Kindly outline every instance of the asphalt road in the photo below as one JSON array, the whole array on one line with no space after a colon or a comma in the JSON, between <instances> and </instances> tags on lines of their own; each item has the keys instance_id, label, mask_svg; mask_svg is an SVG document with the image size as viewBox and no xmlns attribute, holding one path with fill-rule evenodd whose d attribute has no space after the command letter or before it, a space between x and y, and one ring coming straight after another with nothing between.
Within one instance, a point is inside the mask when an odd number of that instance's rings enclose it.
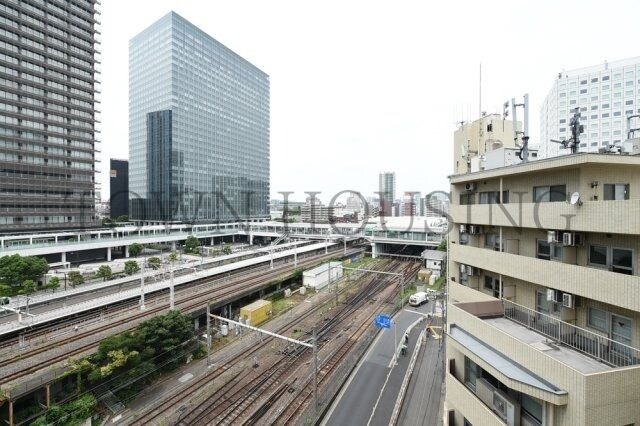
<instances>
[{"instance_id":1,"label":"asphalt road","mask_svg":"<svg viewBox=\"0 0 640 426\"><path fill-rule=\"evenodd\" d=\"M421 328L425 325L423 321L419 326L415 327L410 334L408 355L399 357L398 364L390 374L395 342L394 328L382 330L359 365L323 421L324 425L335 426L349 425L351 426L368 425L371 418L371 425L388 425L397 397L400 388ZM423 315L403 310L398 313L395 318L397 329L397 340L400 341L408 327ZM432 311L433 301L418 308L405 307L424 314Z\"/></svg>"}]
</instances>

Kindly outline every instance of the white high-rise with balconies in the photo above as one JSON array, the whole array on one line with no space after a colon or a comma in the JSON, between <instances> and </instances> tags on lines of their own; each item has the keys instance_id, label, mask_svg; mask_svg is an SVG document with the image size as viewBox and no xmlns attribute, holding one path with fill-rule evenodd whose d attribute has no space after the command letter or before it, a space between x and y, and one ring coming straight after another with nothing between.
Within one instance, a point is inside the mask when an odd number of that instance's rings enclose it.
<instances>
[{"instance_id":1,"label":"white high-rise with balconies","mask_svg":"<svg viewBox=\"0 0 640 426\"><path fill-rule=\"evenodd\" d=\"M626 140L627 123L626 116L640 113L640 56L559 73L541 108L540 133L540 157L551 157L569 153L569 150L550 140L563 140L571 137L571 130L569 124L574 109L578 108L581 114L580 122L584 127L584 132L580 136L580 143L577 149L581 152L596 152L601 148Z\"/></svg>"}]
</instances>

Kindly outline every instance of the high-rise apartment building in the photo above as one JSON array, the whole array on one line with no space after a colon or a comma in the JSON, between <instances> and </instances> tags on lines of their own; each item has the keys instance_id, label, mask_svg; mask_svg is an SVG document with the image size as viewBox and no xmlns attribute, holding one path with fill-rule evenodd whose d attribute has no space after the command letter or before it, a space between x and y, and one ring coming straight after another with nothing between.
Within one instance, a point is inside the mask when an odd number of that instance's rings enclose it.
<instances>
[{"instance_id":1,"label":"high-rise apartment building","mask_svg":"<svg viewBox=\"0 0 640 426\"><path fill-rule=\"evenodd\" d=\"M640 247L640 156L580 153L476 172L451 175L451 194L448 269L445 425L519 425L523 426L628 425L640 423Z\"/></svg>"},{"instance_id":2,"label":"high-rise apartment building","mask_svg":"<svg viewBox=\"0 0 640 426\"><path fill-rule=\"evenodd\" d=\"M569 153L553 140L565 140L571 137L570 121L576 108L581 113L580 122L584 127L584 131L580 136L580 143L577 149L581 152L598 152L599 149L622 142L626 139L628 115L640 114L640 56L559 73L541 108L540 125L540 157L550 157Z\"/></svg>"},{"instance_id":3,"label":"high-rise apartment building","mask_svg":"<svg viewBox=\"0 0 640 426\"><path fill-rule=\"evenodd\" d=\"M96 222L94 206L96 134L95 124L96 46L96 2L86 0L62 1L29 0L29 1L0 1L0 229L12 232L26 230L94 226Z\"/></svg>"},{"instance_id":4,"label":"high-rise apartment building","mask_svg":"<svg viewBox=\"0 0 640 426\"><path fill-rule=\"evenodd\" d=\"M381 172L379 175L379 192L378 194L380 202L380 215L387 216L393 216L393 208L395 200L396 180L395 172Z\"/></svg>"},{"instance_id":5,"label":"high-rise apartment building","mask_svg":"<svg viewBox=\"0 0 640 426\"><path fill-rule=\"evenodd\" d=\"M240 219L261 219L269 217L269 99L270 87L268 75L177 14L172 11L130 40L129 69L130 73L129 146L131 215L133 219L148 221L230 221Z\"/></svg>"},{"instance_id":6,"label":"high-rise apartment building","mask_svg":"<svg viewBox=\"0 0 640 426\"><path fill-rule=\"evenodd\" d=\"M123 216L129 216L129 164L127 160L110 159L110 196L109 201L111 218L117 218Z\"/></svg>"}]
</instances>

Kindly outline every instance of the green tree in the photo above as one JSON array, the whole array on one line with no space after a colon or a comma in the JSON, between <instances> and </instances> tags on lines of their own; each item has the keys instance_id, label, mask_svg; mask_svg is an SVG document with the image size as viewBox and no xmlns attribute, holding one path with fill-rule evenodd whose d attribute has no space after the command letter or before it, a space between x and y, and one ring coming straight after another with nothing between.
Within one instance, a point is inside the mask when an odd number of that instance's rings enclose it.
<instances>
[{"instance_id":1,"label":"green tree","mask_svg":"<svg viewBox=\"0 0 640 426\"><path fill-rule=\"evenodd\" d=\"M22 286L20 293L28 296L36 292L36 285L34 281L29 279L25 280Z\"/></svg>"},{"instance_id":2,"label":"green tree","mask_svg":"<svg viewBox=\"0 0 640 426\"><path fill-rule=\"evenodd\" d=\"M129 246L129 255L133 257L137 257L142 251L143 250L143 246L141 244L137 243L134 243Z\"/></svg>"},{"instance_id":3,"label":"green tree","mask_svg":"<svg viewBox=\"0 0 640 426\"><path fill-rule=\"evenodd\" d=\"M13 289L9 286L5 284L0 284L0 296L9 296L13 295Z\"/></svg>"},{"instance_id":4,"label":"green tree","mask_svg":"<svg viewBox=\"0 0 640 426\"><path fill-rule=\"evenodd\" d=\"M31 426L63 425L77 426L81 424L87 419L93 415L97 405L97 400L92 394L87 393L72 401L62 405L52 405L46 412L44 416L38 417L35 421L31 423Z\"/></svg>"},{"instance_id":5,"label":"green tree","mask_svg":"<svg viewBox=\"0 0 640 426\"><path fill-rule=\"evenodd\" d=\"M106 385L122 398L126 396L134 396L163 371L170 371L183 364L191 349L190 345L185 344L193 339L195 333L190 317L175 310L164 315L152 318L142 323L134 330L108 337L100 342L98 349L94 354L80 362L76 362L73 367L73 371L81 373L92 386Z\"/></svg>"},{"instance_id":6,"label":"green tree","mask_svg":"<svg viewBox=\"0 0 640 426\"><path fill-rule=\"evenodd\" d=\"M140 271L140 268L138 264L135 260L130 260L125 262L124 267L124 271L126 275L132 275Z\"/></svg>"},{"instance_id":7,"label":"green tree","mask_svg":"<svg viewBox=\"0 0 640 426\"><path fill-rule=\"evenodd\" d=\"M106 265L101 265L98 269L96 273L96 276L103 279L103 281L105 281L110 278L112 277L112 270L110 266Z\"/></svg>"},{"instance_id":8,"label":"green tree","mask_svg":"<svg viewBox=\"0 0 640 426\"><path fill-rule=\"evenodd\" d=\"M169 256L168 258L171 263L173 263L178 260L178 255L174 250Z\"/></svg>"},{"instance_id":9,"label":"green tree","mask_svg":"<svg viewBox=\"0 0 640 426\"><path fill-rule=\"evenodd\" d=\"M72 271L68 274L68 278L70 283L73 287L80 285L84 283L84 277L80 272L76 271Z\"/></svg>"},{"instance_id":10,"label":"green tree","mask_svg":"<svg viewBox=\"0 0 640 426\"><path fill-rule=\"evenodd\" d=\"M199 253L199 249L200 243L198 239L195 236L192 235L188 236L185 242L184 248L184 252L186 253L197 254Z\"/></svg>"},{"instance_id":11,"label":"green tree","mask_svg":"<svg viewBox=\"0 0 640 426\"><path fill-rule=\"evenodd\" d=\"M226 243L228 244L225 244L222 250L224 254L228 254L227 255L232 253L232 249L230 244Z\"/></svg>"},{"instance_id":12,"label":"green tree","mask_svg":"<svg viewBox=\"0 0 640 426\"><path fill-rule=\"evenodd\" d=\"M126 215L121 215L114 219L117 222L128 222L129 220L128 216Z\"/></svg>"},{"instance_id":13,"label":"green tree","mask_svg":"<svg viewBox=\"0 0 640 426\"><path fill-rule=\"evenodd\" d=\"M0 257L0 282L11 287L13 292L17 293L26 280L36 281L50 269L45 259L31 256L23 257L17 254L9 256Z\"/></svg>"},{"instance_id":14,"label":"green tree","mask_svg":"<svg viewBox=\"0 0 640 426\"><path fill-rule=\"evenodd\" d=\"M60 286L60 280L57 276L53 276L55 277L50 278L48 284L47 283L47 288L51 288L54 293Z\"/></svg>"},{"instance_id":15,"label":"green tree","mask_svg":"<svg viewBox=\"0 0 640 426\"><path fill-rule=\"evenodd\" d=\"M152 268L155 269L161 268L160 267L162 263L161 259L158 257L149 257L151 258L147 259L147 265Z\"/></svg>"},{"instance_id":16,"label":"green tree","mask_svg":"<svg viewBox=\"0 0 640 426\"><path fill-rule=\"evenodd\" d=\"M437 250L442 251L447 251L447 239L445 238L443 238L439 244L437 248Z\"/></svg>"}]
</instances>

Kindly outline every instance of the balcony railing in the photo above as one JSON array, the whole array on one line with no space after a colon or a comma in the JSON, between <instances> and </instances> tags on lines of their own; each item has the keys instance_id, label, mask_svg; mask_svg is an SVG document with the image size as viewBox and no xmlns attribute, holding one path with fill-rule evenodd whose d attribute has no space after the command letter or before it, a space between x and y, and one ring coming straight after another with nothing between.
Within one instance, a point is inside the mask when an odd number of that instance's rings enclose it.
<instances>
[{"instance_id":1,"label":"balcony railing","mask_svg":"<svg viewBox=\"0 0 640 426\"><path fill-rule=\"evenodd\" d=\"M615 367L622 367L640 364L640 350L560 320L554 317L503 299L504 316L533 330L553 340L557 343L570 347L608 365Z\"/></svg>"}]
</instances>

